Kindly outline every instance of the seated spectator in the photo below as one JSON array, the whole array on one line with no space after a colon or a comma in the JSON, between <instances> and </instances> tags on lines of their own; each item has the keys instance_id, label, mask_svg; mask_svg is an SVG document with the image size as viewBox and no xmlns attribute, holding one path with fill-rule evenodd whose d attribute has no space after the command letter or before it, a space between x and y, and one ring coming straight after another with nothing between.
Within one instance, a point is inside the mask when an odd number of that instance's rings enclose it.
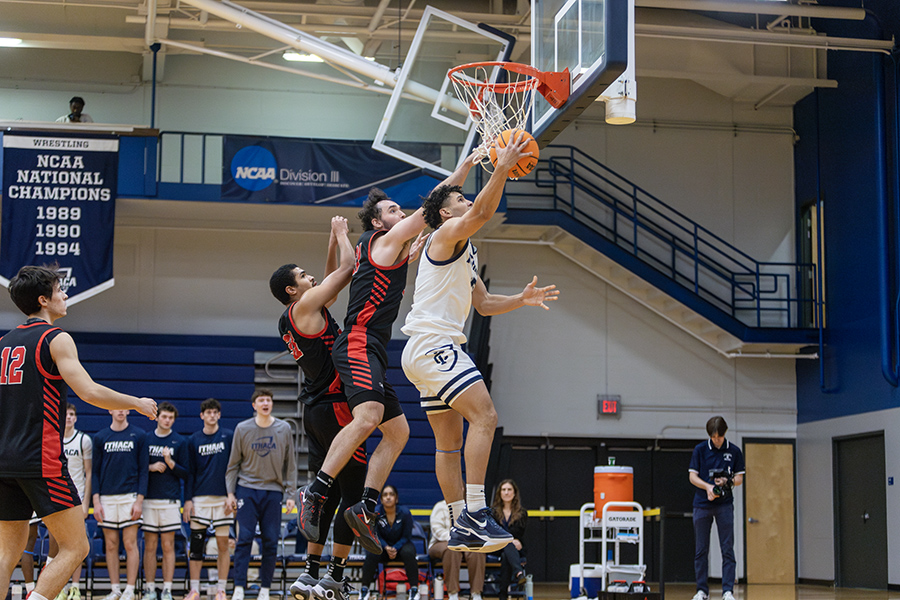
<instances>
[{"instance_id":1,"label":"seated spectator","mask_svg":"<svg viewBox=\"0 0 900 600\"><path fill-rule=\"evenodd\" d=\"M87 114L82 112L85 105L83 98L76 96L69 101L70 113L57 118L55 122L62 123L92 123L95 121Z\"/></svg>"},{"instance_id":2,"label":"seated spectator","mask_svg":"<svg viewBox=\"0 0 900 600\"><path fill-rule=\"evenodd\" d=\"M431 535L428 553L433 560L439 560L442 564L445 581L449 595L448 600L458 600L459 588L459 575L462 559L465 558L469 576L469 581L472 600L482 600L482 594L484 582L486 555L482 553L453 551L448 548L450 533L451 521L449 508L445 500L441 500L433 508L430 519Z\"/></svg>"},{"instance_id":3,"label":"seated spectator","mask_svg":"<svg viewBox=\"0 0 900 600\"><path fill-rule=\"evenodd\" d=\"M497 522L514 537L513 542L504 547L501 553L501 565L499 581L499 600L507 600L509 584L514 581L520 584L525 584L525 573L522 565L525 554L523 542L527 521L527 512L521 505L518 485L511 479L505 479L500 484L496 491L492 505L492 511Z\"/></svg>"},{"instance_id":4,"label":"seated spectator","mask_svg":"<svg viewBox=\"0 0 900 600\"><path fill-rule=\"evenodd\" d=\"M375 511L378 516L377 533L383 548L381 554L375 554L367 551L362 573L362 586L360 592L360 600L370 600L369 588L374 580L378 565L387 563L393 560L401 560L404 565L410 590L417 589L409 600L419 600L423 591L418 584L418 567L415 547L412 540L413 518L408 508L398 506L399 495L395 487L389 484L384 487L381 496L381 503Z\"/></svg>"}]
</instances>

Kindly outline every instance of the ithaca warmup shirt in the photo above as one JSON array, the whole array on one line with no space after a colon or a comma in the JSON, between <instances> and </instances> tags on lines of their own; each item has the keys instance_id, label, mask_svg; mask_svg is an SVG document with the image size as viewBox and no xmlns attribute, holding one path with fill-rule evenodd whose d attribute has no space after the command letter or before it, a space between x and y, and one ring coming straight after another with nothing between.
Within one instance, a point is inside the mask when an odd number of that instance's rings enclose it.
<instances>
[{"instance_id":1,"label":"ithaca warmup shirt","mask_svg":"<svg viewBox=\"0 0 900 600\"><path fill-rule=\"evenodd\" d=\"M226 480L228 493L234 493L238 484L245 488L283 492L285 499L293 498L296 488L296 473L292 433L289 425L284 421L277 419L269 427L263 428L257 425L253 417L238 424L235 431Z\"/></svg>"},{"instance_id":2,"label":"ithaca warmup shirt","mask_svg":"<svg viewBox=\"0 0 900 600\"><path fill-rule=\"evenodd\" d=\"M94 435L92 494L111 495L135 493L146 496L148 480L148 456L145 449L146 439L146 432L130 424L123 430L117 432L108 427Z\"/></svg>"},{"instance_id":3,"label":"ithaca warmup shirt","mask_svg":"<svg viewBox=\"0 0 900 600\"><path fill-rule=\"evenodd\" d=\"M154 430L147 433L146 440L146 450L148 454L148 466L160 462L166 465L163 453L165 447L170 448L175 465L174 470L167 465L164 473L149 472L146 499L152 499L181 500L182 496L181 481L187 478L188 472L187 468L188 464L187 444L186 439L174 432L170 432L166 437L160 437Z\"/></svg>"},{"instance_id":4,"label":"ithaca warmup shirt","mask_svg":"<svg viewBox=\"0 0 900 600\"><path fill-rule=\"evenodd\" d=\"M233 431L220 427L215 433L208 435L201 430L192 434L188 441L189 467L190 472L185 489L185 498L189 499L198 496L227 496L226 476L233 440Z\"/></svg>"}]
</instances>

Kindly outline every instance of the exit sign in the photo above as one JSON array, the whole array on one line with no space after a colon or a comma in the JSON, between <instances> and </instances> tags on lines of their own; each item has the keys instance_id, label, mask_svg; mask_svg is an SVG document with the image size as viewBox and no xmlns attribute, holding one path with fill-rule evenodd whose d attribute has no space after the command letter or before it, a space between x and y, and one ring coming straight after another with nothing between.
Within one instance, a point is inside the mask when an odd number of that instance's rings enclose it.
<instances>
[{"instance_id":1,"label":"exit sign","mask_svg":"<svg viewBox=\"0 0 900 600\"><path fill-rule=\"evenodd\" d=\"M621 408L621 395L597 395L597 409L598 419L605 416L619 417Z\"/></svg>"}]
</instances>

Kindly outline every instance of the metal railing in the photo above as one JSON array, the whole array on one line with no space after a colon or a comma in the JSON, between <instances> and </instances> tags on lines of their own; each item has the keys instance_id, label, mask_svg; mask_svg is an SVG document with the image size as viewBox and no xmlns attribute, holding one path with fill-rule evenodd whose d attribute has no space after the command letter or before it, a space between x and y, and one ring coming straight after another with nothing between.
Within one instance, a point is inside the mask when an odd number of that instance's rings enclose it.
<instances>
[{"instance_id":1,"label":"metal railing","mask_svg":"<svg viewBox=\"0 0 900 600\"><path fill-rule=\"evenodd\" d=\"M815 263L758 261L573 146L551 146L544 149L538 166L531 175L506 186L507 208L519 210L555 210L563 212L665 276L741 322L752 327L790 328L817 326L815 293L818 274ZM803 286L804 278L812 285Z\"/></svg>"}]
</instances>

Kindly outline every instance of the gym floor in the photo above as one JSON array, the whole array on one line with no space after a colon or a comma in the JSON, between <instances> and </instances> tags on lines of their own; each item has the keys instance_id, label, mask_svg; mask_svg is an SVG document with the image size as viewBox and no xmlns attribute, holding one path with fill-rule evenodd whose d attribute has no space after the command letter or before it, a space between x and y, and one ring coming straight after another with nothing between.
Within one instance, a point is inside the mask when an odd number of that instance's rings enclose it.
<instances>
[{"instance_id":1,"label":"gym floor","mask_svg":"<svg viewBox=\"0 0 900 600\"><path fill-rule=\"evenodd\" d=\"M879 591L830 587L814 585L737 585L734 593L736 600L900 600L900 591ZM535 584L535 600L561 600L571 597L566 584ZM694 584L677 583L665 585L665 600L689 600L697 593ZM720 600L720 588L713 587L709 600ZM657 586L651 584L651 590L658 591Z\"/></svg>"}]
</instances>

